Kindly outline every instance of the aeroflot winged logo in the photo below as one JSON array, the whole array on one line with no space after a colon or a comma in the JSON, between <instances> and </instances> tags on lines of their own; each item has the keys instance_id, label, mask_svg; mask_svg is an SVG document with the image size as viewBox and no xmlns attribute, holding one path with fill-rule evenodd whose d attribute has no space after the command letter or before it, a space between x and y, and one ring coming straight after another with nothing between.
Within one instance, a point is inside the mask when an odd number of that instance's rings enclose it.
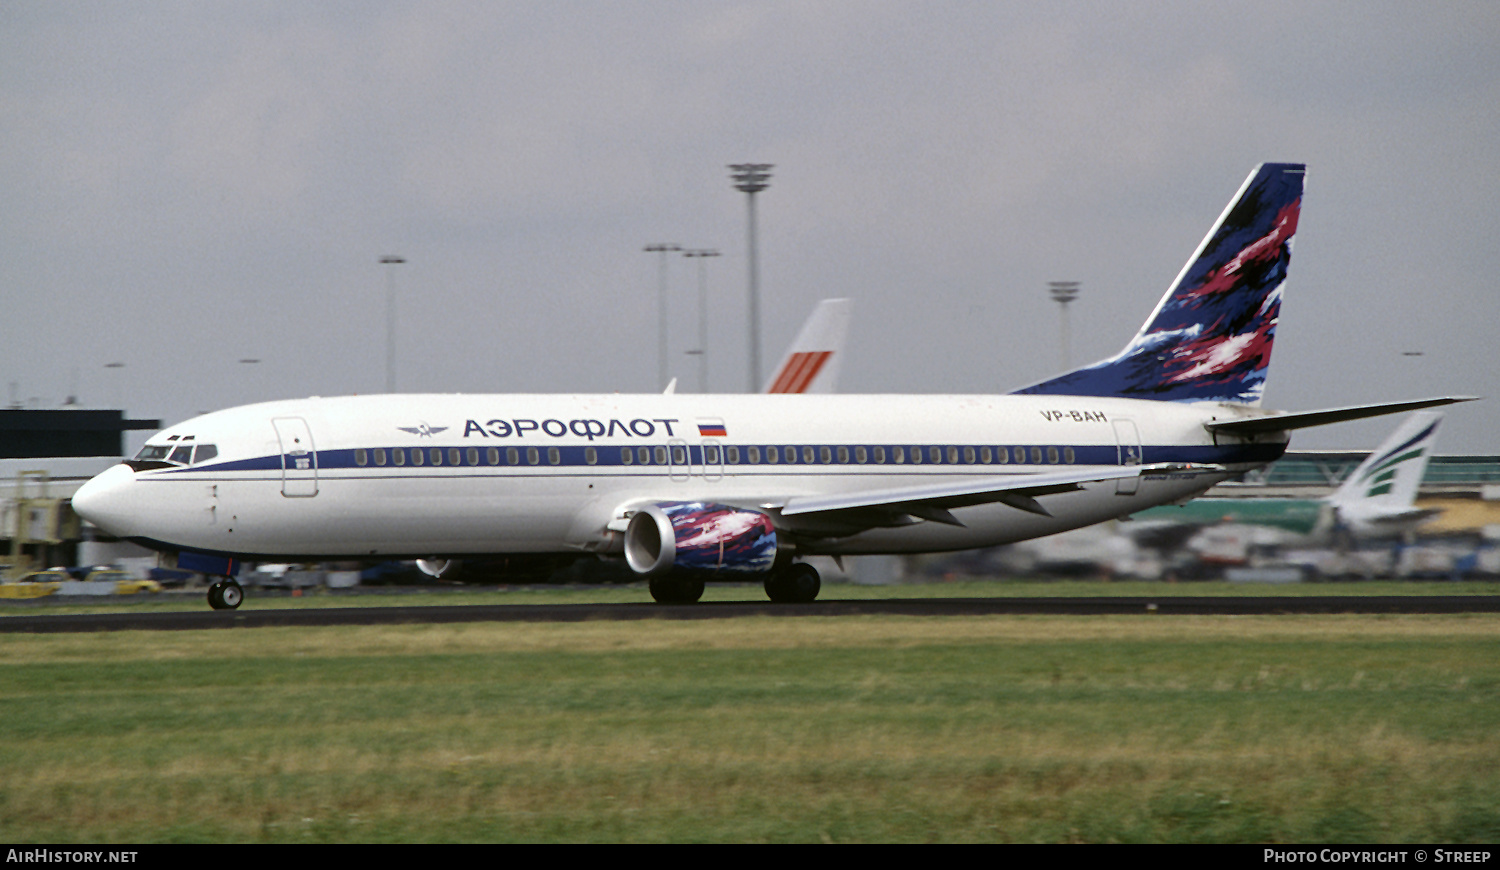
<instances>
[{"instance_id":1,"label":"aeroflot winged logo","mask_svg":"<svg viewBox=\"0 0 1500 870\"><path fill-rule=\"evenodd\" d=\"M419 426L413 427L397 427L399 430L425 438L429 438L436 434L446 431L448 427L432 427L424 421Z\"/></svg>"}]
</instances>

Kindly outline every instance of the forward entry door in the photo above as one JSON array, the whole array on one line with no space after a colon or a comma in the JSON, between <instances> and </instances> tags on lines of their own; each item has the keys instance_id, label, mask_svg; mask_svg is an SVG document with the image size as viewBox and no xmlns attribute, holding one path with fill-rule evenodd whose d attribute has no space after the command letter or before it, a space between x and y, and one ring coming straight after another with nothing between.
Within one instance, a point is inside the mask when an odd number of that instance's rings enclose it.
<instances>
[{"instance_id":1,"label":"forward entry door","mask_svg":"<svg viewBox=\"0 0 1500 870\"><path fill-rule=\"evenodd\" d=\"M273 418L281 452L283 477L282 494L287 497L312 497L318 493L317 456L311 433L306 421L300 417Z\"/></svg>"}]
</instances>

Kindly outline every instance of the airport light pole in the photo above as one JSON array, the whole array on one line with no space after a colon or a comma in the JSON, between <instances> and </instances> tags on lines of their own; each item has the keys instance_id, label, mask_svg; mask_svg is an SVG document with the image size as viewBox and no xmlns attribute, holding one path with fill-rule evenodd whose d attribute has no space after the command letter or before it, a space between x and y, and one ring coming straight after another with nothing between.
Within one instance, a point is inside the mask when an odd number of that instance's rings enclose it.
<instances>
[{"instance_id":1,"label":"airport light pole","mask_svg":"<svg viewBox=\"0 0 1500 870\"><path fill-rule=\"evenodd\" d=\"M253 366L257 366L262 361L258 358L247 358L238 359L238 363L242 365ZM248 379L252 381L252 398L257 398L255 394L259 393L258 386L254 381L259 380L252 376ZM262 395L258 398L264 398Z\"/></svg>"},{"instance_id":2,"label":"airport light pole","mask_svg":"<svg viewBox=\"0 0 1500 870\"><path fill-rule=\"evenodd\" d=\"M736 189L747 194L748 212L748 279L749 313L749 393L757 393L760 388L760 335L759 312L758 261L756 226L755 194L764 190L769 186L770 170L774 164L729 164Z\"/></svg>"},{"instance_id":3,"label":"airport light pole","mask_svg":"<svg viewBox=\"0 0 1500 870\"><path fill-rule=\"evenodd\" d=\"M712 249L697 249L683 252L685 257L697 259L699 284L698 303L698 350L688 352L699 356L700 385L700 393L708 393L707 380L707 298L706 259L720 256L720 252Z\"/></svg>"},{"instance_id":4,"label":"airport light pole","mask_svg":"<svg viewBox=\"0 0 1500 870\"><path fill-rule=\"evenodd\" d=\"M115 397L114 401L115 407L123 410L123 400L122 389L123 377L121 371L126 367L126 363L116 361L104 365L104 369L114 370L113 385L115 388Z\"/></svg>"},{"instance_id":5,"label":"airport light pole","mask_svg":"<svg viewBox=\"0 0 1500 870\"><path fill-rule=\"evenodd\" d=\"M387 308L386 393L396 393L396 333L395 316L396 294L394 269L387 269ZM380 258L379 263L386 266L393 266L403 264L407 261L400 256L388 255Z\"/></svg>"},{"instance_id":6,"label":"airport light pole","mask_svg":"<svg viewBox=\"0 0 1500 870\"><path fill-rule=\"evenodd\" d=\"M1068 306L1078 295L1080 282L1072 281L1055 281L1049 283L1049 292L1052 299L1059 303L1061 315L1060 328L1060 345L1061 363L1059 371L1067 371L1071 363Z\"/></svg>"},{"instance_id":7,"label":"airport light pole","mask_svg":"<svg viewBox=\"0 0 1500 870\"><path fill-rule=\"evenodd\" d=\"M671 252L679 252L683 249L678 245L670 243L657 243L646 246L643 250L649 253L658 253L660 257L660 276L658 302L658 349L659 377L657 388L663 389L668 381L668 325L667 302L668 266L667 254Z\"/></svg>"}]
</instances>

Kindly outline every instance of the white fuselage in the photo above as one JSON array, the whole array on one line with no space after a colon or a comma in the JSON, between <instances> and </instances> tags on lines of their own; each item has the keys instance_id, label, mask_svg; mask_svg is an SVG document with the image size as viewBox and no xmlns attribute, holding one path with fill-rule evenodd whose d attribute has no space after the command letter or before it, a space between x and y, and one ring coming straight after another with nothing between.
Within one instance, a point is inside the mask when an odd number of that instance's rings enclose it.
<instances>
[{"instance_id":1,"label":"white fuselage","mask_svg":"<svg viewBox=\"0 0 1500 870\"><path fill-rule=\"evenodd\" d=\"M1285 447L1285 433L1258 442L1209 434L1204 422L1260 413L1244 407L1088 397L803 395L383 395L270 402L211 413L165 429L148 440L162 456L182 445L213 445L211 458L181 466L139 461L114 467L85 486L74 500L77 512L107 532L164 549L197 551L255 559L443 557L504 553L618 552L625 520L638 505L661 502L707 501L767 512L804 553L848 554L940 551L1007 543L1087 525L1199 494L1222 479L1275 459ZM787 500L1045 473L1163 462L1194 463L1210 467L1094 483L1036 499L1050 516L999 503L956 507L950 515L962 525L922 520L847 527L835 516L779 517Z\"/></svg>"}]
</instances>

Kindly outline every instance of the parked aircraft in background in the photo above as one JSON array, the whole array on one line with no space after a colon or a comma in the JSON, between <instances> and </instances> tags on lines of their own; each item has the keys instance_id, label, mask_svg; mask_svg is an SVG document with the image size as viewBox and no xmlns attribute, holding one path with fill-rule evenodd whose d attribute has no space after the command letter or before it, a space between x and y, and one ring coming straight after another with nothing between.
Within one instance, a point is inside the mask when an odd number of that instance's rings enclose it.
<instances>
[{"instance_id":1,"label":"parked aircraft in background","mask_svg":"<svg viewBox=\"0 0 1500 870\"><path fill-rule=\"evenodd\" d=\"M763 392L770 394L801 393L823 394L835 392L852 305L850 299L825 299L817 306L792 343L786 355L766 383Z\"/></svg>"},{"instance_id":2,"label":"parked aircraft in background","mask_svg":"<svg viewBox=\"0 0 1500 870\"><path fill-rule=\"evenodd\" d=\"M243 594L232 576L239 560L450 559L503 554L573 553L623 557L660 602L695 602L708 580L760 576L773 601L811 601L821 588L818 573L800 557L961 550L1039 537L1191 498L1219 482L1275 460L1286 448L1290 430L1459 401L1450 397L1288 414L1258 408L1303 192L1304 166L1266 163L1252 172L1133 340L1119 355L1009 395L374 395L272 402L215 412L174 425L151 437L139 455L89 481L73 498L76 512L109 533L176 555L177 566L223 576L208 591L212 607L235 608Z\"/></svg>"},{"instance_id":3,"label":"parked aircraft in background","mask_svg":"<svg viewBox=\"0 0 1500 870\"><path fill-rule=\"evenodd\" d=\"M1287 533L1281 543L1348 543L1404 537L1441 510L1415 508L1416 494L1434 449L1442 414L1421 411L1409 417L1347 477L1333 494L1321 499L1257 498L1203 498L1182 506L1155 507L1136 514L1125 530L1161 523L1207 525L1224 523L1273 527Z\"/></svg>"}]
</instances>

